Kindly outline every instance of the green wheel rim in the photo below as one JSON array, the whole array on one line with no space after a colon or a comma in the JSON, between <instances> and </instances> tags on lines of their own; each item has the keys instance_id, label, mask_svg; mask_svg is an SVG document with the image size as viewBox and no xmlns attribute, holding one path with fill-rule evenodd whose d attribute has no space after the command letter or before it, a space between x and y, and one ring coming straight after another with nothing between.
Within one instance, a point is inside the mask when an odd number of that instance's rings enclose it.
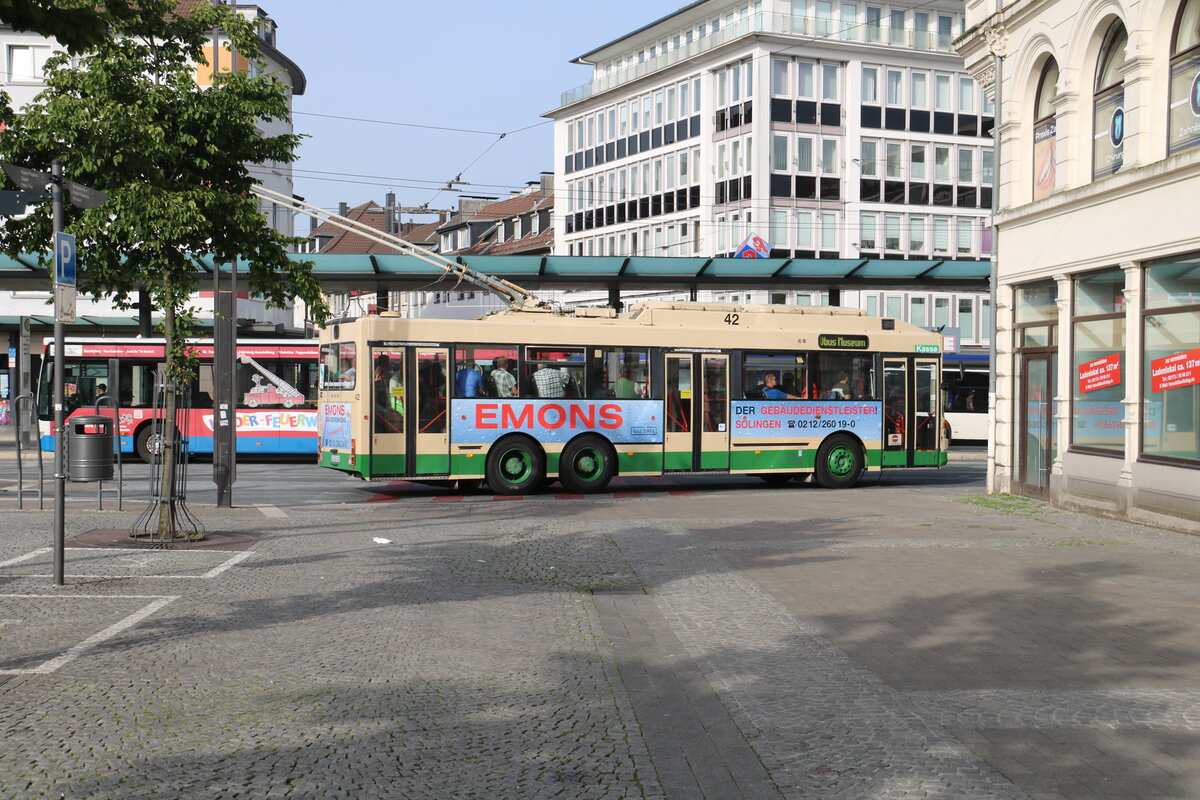
<instances>
[{"instance_id":1,"label":"green wheel rim","mask_svg":"<svg viewBox=\"0 0 1200 800\"><path fill-rule=\"evenodd\" d=\"M583 483L593 483L599 480L604 472L605 460L602 453L593 447L584 447L574 456L571 462L571 469L576 479Z\"/></svg>"},{"instance_id":2,"label":"green wheel rim","mask_svg":"<svg viewBox=\"0 0 1200 800\"><path fill-rule=\"evenodd\" d=\"M852 448L844 445L838 445L831 450L828 456L827 463L830 473L839 478L845 477L852 474L857 465L857 456Z\"/></svg>"},{"instance_id":3,"label":"green wheel rim","mask_svg":"<svg viewBox=\"0 0 1200 800\"><path fill-rule=\"evenodd\" d=\"M499 460L500 471L503 479L513 484L520 484L530 479L534 469L533 460L530 454L521 449L513 448L503 452Z\"/></svg>"}]
</instances>

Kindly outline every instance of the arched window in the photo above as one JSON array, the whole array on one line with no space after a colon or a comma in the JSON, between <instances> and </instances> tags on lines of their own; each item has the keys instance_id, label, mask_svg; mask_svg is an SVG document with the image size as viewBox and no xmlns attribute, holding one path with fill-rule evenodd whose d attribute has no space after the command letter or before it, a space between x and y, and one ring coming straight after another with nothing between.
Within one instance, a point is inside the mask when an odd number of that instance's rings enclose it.
<instances>
[{"instance_id":1,"label":"arched window","mask_svg":"<svg viewBox=\"0 0 1200 800\"><path fill-rule=\"evenodd\" d=\"M1035 103L1034 144L1033 160L1034 172L1033 200L1038 201L1047 197L1054 192L1056 185L1056 122L1055 111L1052 102L1057 92L1059 69L1055 60L1051 57L1043 68L1037 90Z\"/></svg>"},{"instance_id":2,"label":"arched window","mask_svg":"<svg viewBox=\"0 0 1200 800\"><path fill-rule=\"evenodd\" d=\"M1098 178L1118 172L1123 165L1123 144L1127 134L1124 104L1123 68L1126 58L1127 34L1122 23L1118 21L1113 23L1105 36L1097 67L1094 100L1094 118L1093 177Z\"/></svg>"},{"instance_id":3,"label":"arched window","mask_svg":"<svg viewBox=\"0 0 1200 800\"><path fill-rule=\"evenodd\" d=\"M1183 0L1175 26L1172 46L1171 75L1169 113L1169 153L1172 154L1200 146L1200 0Z\"/></svg>"}]
</instances>

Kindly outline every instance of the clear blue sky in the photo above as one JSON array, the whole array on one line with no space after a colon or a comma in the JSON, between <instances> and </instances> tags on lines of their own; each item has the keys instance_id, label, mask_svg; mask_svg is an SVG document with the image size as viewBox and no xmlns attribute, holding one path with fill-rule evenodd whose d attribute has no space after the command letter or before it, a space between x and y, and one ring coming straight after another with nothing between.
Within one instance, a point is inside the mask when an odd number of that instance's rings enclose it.
<instances>
[{"instance_id":1,"label":"clear blue sky","mask_svg":"<svg viewBox=\"0 0 1200 800\"><path fill-rule=\"evenodd\" d=\"M459 174L473 185L464 187L462 194L503 196L553 168L552 123L540 116L558 106L561 93L589 81L591 68L569 62L574 58L681 8L686 0L609 0L591 5L572 0L466 0L426 3L391 0L259 0L261 8L278 23L278 48L296 62L307 75L307 92L294 100L296 132L310 135L301 146L295 191L315 205L335 210L340 200L353 205L372 199L382 204L390 187L403 205L456 208L457 194L434 189ZM491 132L468 133L309 116L317 114ZM297 232L308 230L298 219Z\"/></svg>"}]
</instances>

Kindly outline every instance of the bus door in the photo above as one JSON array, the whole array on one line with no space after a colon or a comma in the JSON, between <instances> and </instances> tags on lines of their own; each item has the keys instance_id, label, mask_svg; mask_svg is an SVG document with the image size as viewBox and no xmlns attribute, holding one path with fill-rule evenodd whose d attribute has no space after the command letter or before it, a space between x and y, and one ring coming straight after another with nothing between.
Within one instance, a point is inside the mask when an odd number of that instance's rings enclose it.
<instances>
[{"instance_id":1,"label":"bus door","mask_svg":"<svg viewBox=\"0 0 1200 800\"><path fill-rule=\"evenodd\" d=\"M884 358L883 364L884 415L883 436L883 466L909 466L910 440L911 435L910 424L908 378L908 359L898 358Z\"/></svg>"},{"instance_id":2,"label":"bus door","mask_svg":"<svg viewBox=\"0 0 1200 800\"><path fill-rule=\"evenodd\" d=\"M664 449L664 471L729 470L728 389L728 355L670 353L665 355L666 395Z\"/></svg>"},{"instance_id":3,"label":"bus door","mask_svg":"<svg viewBox=\"0 0 1200 800\"><path fill-rule=\"evenodd\" d=\"M409 349L407 392L408 402L408 465L407 474L417 476L433 476L448 475L450 471L449 418L449 350L445 348L415 347Z\"/></svg>"},{"instance_id":4,"label":"bus door","mask_svg":"<svg viewBox=\"0 0 1200 800\"><path fill-rule=\"evenodd\" d=\"M406 413L408 406L404 394L406 354L404 347L373 347L371 351L372 374L370 387L371 429L371 459L369 470L372 475L396 475L407 473L406 454L409 450L405 434L407 418Z\"/></svg>"},{"instance_id":5,"label":"bus door","mask_svg":"<svg viewBox=\"0 0 1200 800\"><path fill-rule=\"evenodd\" d=\"M884 358L884 466L939 466L942 430L939 387L940 367L938 359L918 358Z\"/></svg>"},{"instance_id":6,"label":"bus door","mask_svg":"<svg viewBox=\"0 0 1200 800\"><path fill-rule=\"evenodd\" d=\"M939 359L917 358L913 362L913 404L914 408L913 463L917 466L940 466L940 457L942 434L942 421L939 384L940 374Z\"/></svg>"}]
</instances>

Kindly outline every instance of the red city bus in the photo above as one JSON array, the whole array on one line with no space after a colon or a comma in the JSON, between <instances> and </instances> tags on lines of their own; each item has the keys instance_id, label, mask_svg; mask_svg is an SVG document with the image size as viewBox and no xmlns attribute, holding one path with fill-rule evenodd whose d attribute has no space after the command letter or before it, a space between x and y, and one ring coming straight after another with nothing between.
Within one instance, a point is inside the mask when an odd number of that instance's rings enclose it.
<instances>
[{"instance_id":1,"label":"red city bus","mask_svg":"<svg viewBox=\"0 0 1200 800\"><path fill-rule=\"evenodd\" d=\"M317 454L317 382L318 344L311 340L257 339L238 341L235 370L236 408L236 450L242 454ZM101 414L110 414L115 401L121 450L151 462L160 447L154 433L154 373L165 368L165 340L156 339L67 338L65 343L64 386L66 416L92 414L99 403ZM199 361L199 375L191 385L190 410L179 413L176 423L192 454L213 452L213 341L200 339L192 344ZM54 450L52 390L54 343L45 342L37 402L42 450Z\"/></svg>"}]
</instances>

